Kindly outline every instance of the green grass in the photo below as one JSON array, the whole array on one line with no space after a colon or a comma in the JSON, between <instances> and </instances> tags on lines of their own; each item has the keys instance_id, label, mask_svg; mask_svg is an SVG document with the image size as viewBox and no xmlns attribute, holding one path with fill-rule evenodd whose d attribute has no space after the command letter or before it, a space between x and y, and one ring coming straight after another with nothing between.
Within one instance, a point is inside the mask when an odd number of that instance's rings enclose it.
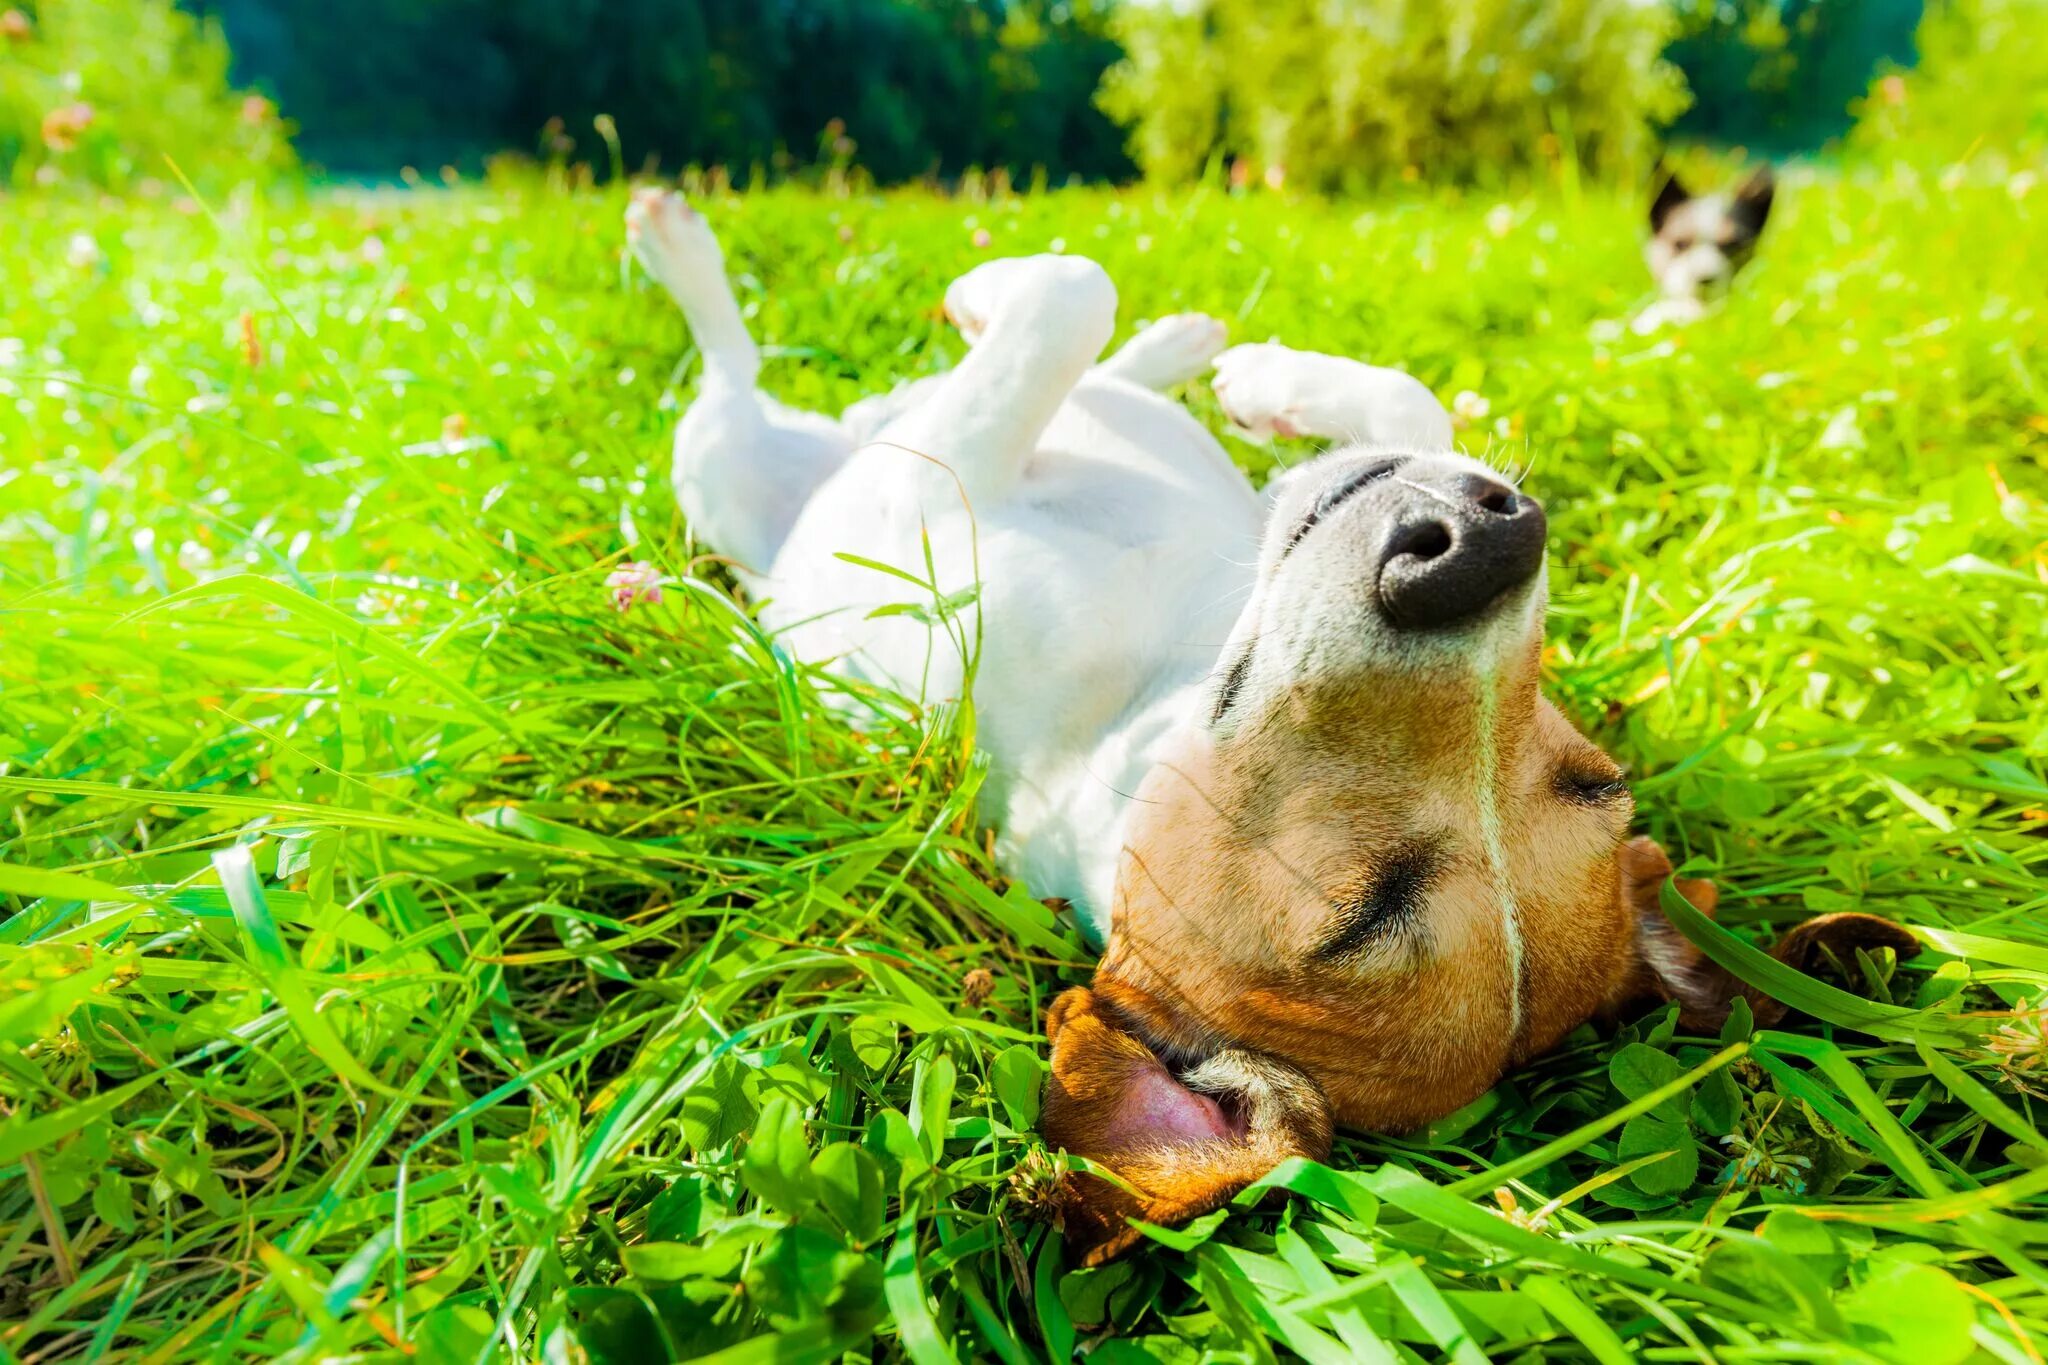
<instances>
[{"instance_id":1,"label":"green grass","mask_svg":"<svg viewBox=\"0 0 2048 1365\"><path fill-rule=\"evenodd\" d=\"M0 220L0 710L0 1358L811 1360L1188 1360L2035 1360L2048 1320L2048 1014L2048 434L2047 196L1899 171L1789 185L1761 257L1727 309L1677 338L1610 335L1640 298L1636 203L1599 194L1512 204L1438 196L1369 206L1091 192L992 202L770 194L710 201L781 395L832 408L956 355L934 305L986 227L998 252L1064 247L1098 256L1123 287L1124 321L1200 307L1259 337L1395 363L1492 405L1467 444L1528 473L1553 513L1552 694L1635 772L1645 828L1725 889L1723 921L1748 940L1809 913L1855 906L1929 929L1917 959L1846 964L1835 991L1793 983L1814 1015L1774 1033L1684 1038L1663 1014L1569 1044L1425 1134L1343 1138L1330 1164L1108 1269L1069 1274L1033 1203L1049 1167L1033 1134L1043 1006L1089 968L1077 936L988 864L960 708L896 706L864 736L828 719L815 678L755 631L679 520L665 482L666 439L694 372L678 315L620 259L619 197L522 181L445 193L232 203L214 221L167 206L10 199ZM602 579L621 558L650 558L678 580L661 604L615 613ZM105 263L66 264L71 233L93 233Z\"/></svg>"}]
</instances>

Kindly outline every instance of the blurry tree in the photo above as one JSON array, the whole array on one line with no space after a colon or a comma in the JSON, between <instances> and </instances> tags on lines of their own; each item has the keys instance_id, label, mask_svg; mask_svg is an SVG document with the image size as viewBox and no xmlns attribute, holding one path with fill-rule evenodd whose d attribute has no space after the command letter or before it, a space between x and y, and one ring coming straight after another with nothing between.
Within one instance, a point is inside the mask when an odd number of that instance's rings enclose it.
<instances>
[{"instance_id":1,"label":"blurry tree","mask_svg":"<svg viewBox=\"0 0 2048 1365\"><path fill-rule=\"evenodd\" d=\"M1907 157L1927 165L1978 154L2017 164L2014 191L2023 194L2048 168L2048 0L1931 0L1915 38L1920 62L1913 72L1882 72L1859 107L1860 119L1849 141L1853 150Z\"/></svg>"},{"instance_id":2,"label":"blurry tree","mask_svg":"<svg viewBox=\"0 0 2048 1365\"><path fill-rule=\"evenodd\" d=\"M1675 0L1680 30L1665 55L1682 70L1696 100L1672 130L1680 136L1780 153L1814 149L1847 131L1853 120L1850 110L1881 65L1910 65L1914 55L1914 31L1924 0Z\"/></svg>"},{"instance_id":3,"label":"blurry tree","mask_svg":"<svg viewBox=\"0 0 2048 1365\"><path fill-rule=\"evenodd\" d=\"M1217 159L1248 158L1265 171L1324 191L1362 188L1397 175L1478 182L1513 176L1565 157L1596 174L1630 172L1646 160L1656 126L1677 114L1687 99L1679 73L1658 56L1673 28L1669 10L1633 0L1186 0L1121 9L1114 29L1129 56L1108 74L1102 105L1130 129L1134 154L1149 174L1186 179Z\"/></svg>"},{"instance_id":4,"label":"blurry tree","mask_svg":"<svg viewBox=\"0 0 2048 1365\"><path fill-rule=\"evenodd\" d=\"M723 163L736 169L817 156L828 124L855 145L860 162L885 181L988 165L1098 178L1127 173L1120 133L1092 103L1100 74L1119 54L1107 31L1107 0L350 0L186 0L221 19L236 50L237 74L268 87L300 128L303 154L338 170L388 173L402 163L470 162L503 146L531 147L545 126L559 129L579 156L605 159L591 120L612 114L630 167L654 155L667 165Z\"/></svg>"},{"instance_id":5,"label":"blurry tree","mask_svg":"<svg viewBox=\"0 0 2048 1365\"><path fill-rule=\"evenodd\" d=\"M0 185L80 181L119 190L146 180L170 182L169 156L193 180L210 187L291 164L287 133L269 100L239 94L228 83L229 53L218 32L163 0L0 0Z\"/></svg>"},{"instance_id":6,"label":"blurry tree","mask_svg":"<svg viewBox=\"0 0 2048 1365\"><path fill-rule=\"evenodd\" d=\"M500 118L516 79L511 60L483 34L498 6L495 0L346 0L342 3L311 3L306 0L184 0L188 7L218 21L233 48L235 77L265 89L300 127L300 151L307 158L348 167L374 166L388 174L405 162L431 166L500 145ZM536 129L522 129L519 145L530 145Z\"/></svg>"}]
</instances>

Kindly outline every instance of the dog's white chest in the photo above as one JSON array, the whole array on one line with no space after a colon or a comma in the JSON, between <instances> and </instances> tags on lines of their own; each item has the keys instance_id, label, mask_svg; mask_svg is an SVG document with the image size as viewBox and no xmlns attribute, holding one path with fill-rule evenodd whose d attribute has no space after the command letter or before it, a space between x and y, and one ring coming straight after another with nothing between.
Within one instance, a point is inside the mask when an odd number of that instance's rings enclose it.
<instances>
[{"instance_id":1,"label":"dog's white chest","mask_svg":"<svg viewBox=\"0 0 2048 1365\"><path fill-rule=\"evenodd\" d=\"M763 617L797 653L929 702L957 699L966 688L967 672L956 639L978 648L972 680L979 736L992 764L982 812L998 829L1005 863L1043 894L1070 897L1088 914L1106 916L1121 812L1179 707L1160 708L1161 701L1208 676L1249 588L1261 520L1257 498L1211 437L1164 398L1112 381L1082 384L1055 417L1021 480L991 505L969 508L944 474L916 453L876 444L857 452L803 509L762 591L771 599ZM888 564L922 580L936 571L936 591L861 563Z\"/></svg>"}]
</instances>

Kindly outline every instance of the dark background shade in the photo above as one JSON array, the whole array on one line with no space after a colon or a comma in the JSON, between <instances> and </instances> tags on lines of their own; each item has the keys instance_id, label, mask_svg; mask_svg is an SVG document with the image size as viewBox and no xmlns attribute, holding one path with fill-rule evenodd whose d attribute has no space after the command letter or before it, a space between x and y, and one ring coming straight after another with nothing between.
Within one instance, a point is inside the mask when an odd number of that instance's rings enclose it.
<instances>
[{"instance_id":1,"label":"dark background shade","mask_svg":"<svg viewBox=\"0 0 2048 1365\"><path fill-rule=\"evenodd\" d=\"M298 128L304 158L338 175L385 177L404 165L473 167L501 148L608 159L591 122L600 113L615 118L627 167L725 164L739 176L848 154L884 183L1002 165L1021 175L1119 180L1134 173L1121 132L1093 103L1100 75L1119 58L1108 0L348 0L184 0L190 9L221 22L235 54L235 80L268 91ZM1695 97L1672 136L1783 155L1818 149L1851 125L1850 107L1883 64L1910 65L1923 0L1674 0L1681 23L1667 55L1685 74ZM836 144L837 119L853 145Z\"/></svg>"}]
</instances>

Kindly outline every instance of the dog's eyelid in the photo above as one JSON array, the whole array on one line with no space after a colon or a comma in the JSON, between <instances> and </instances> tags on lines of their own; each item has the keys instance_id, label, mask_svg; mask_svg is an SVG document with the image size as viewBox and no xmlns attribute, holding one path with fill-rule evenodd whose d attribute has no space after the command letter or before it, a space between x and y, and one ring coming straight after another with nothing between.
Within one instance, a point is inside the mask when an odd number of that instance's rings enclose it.
<instances>
[{"instance_id":1,"label":"dog's eyelid","mask_svg":"<svg viewBox=\"0 0 2048 1365\"><path fill-rule=\"evenodd\" d=\"M1367 884L1336 907L1336 914L1328 931L1310 954L1316 962L1327 963L1354 958L1364 950L1417 917L1443 861L1440 842L1426 838L1400 848L1377 863Z\"/></svg>"},{"instance_id":2,"label":"dog's eyelid","mask_svg":"<svg viewBox=\"0 0 2048 1365\"><path fill-rule=\"evenodd\" d=\"M1232 665L1224 677L1210 719L1212 724L1219 722L1223 719L1237 699L1248 677L1253 658L1253 651L1248 648Z\"/></svg>"},{"instance_id":3,"label":"dog's eyelid","mask_svg":"<svg viewBox=\"0 0 2048 1365\"><path fill-rule=\"evenodd\" d=\"M1335 488L1327 490L1319 496L1293 530L1282 552L1283 559L1295 548L1329 511L1361 489L1394 473L1408 460L1406 456L1394 456L1375 461Z\"/></svg>"},{"instance_id":4,"label":"dog's eyelid","mask_svg":"<svg viewBox=\"0 0 2048 1365\"><path fill-rule=\"evenodd\" d=\"M1624 799L1632 799L1632 792L1626 775L1619 772L1589 772L1565 770L1556 775L1555 786L1559 795L1573 802L1590 805L1602 805Z\"/></svg>"}]
</instances>

